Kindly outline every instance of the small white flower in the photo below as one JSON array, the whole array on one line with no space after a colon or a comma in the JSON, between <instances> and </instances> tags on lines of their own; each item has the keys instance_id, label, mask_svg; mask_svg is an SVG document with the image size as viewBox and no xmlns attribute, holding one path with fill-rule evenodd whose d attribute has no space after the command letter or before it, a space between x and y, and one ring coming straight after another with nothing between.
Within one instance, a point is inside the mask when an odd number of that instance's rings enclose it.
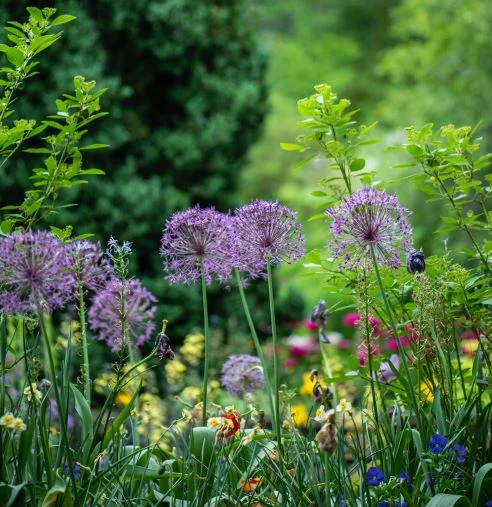
<instances>
[{"instance_id":1,"label":"small white flower","mask_svg":"<svg viewBox=\"0 0 492 507\"><path fill-rule=\"evenodd\" d=\"M42 393L38 390L37 385L35 382L27 385L24 390L24 394L27 398L29 402L30 401L34 398L35 401L39 401L42 397Z\"/></svg>"},{"instance_id":2,"label":"small white flower","mask_svg":"<svg viewBox=\"0 0 492 507\"><path fill-rule=\"evenodd\" d=\"M349 412L352 410L352 406L351 402L349 402L344 398L342 398L336 408L336 411L339 412Z\"/></svg>"},{"instance_id":3,"label":"small white flower","mask_svg":"<svg viewBox=\"0 0 492 507\"><path fill-rule=\"evenodd\" d=\"M9 429L14 429L15 418L11 412L9 412L5 414L0 418L0 427L5 427Z\"/></svg>"}]
</instances>

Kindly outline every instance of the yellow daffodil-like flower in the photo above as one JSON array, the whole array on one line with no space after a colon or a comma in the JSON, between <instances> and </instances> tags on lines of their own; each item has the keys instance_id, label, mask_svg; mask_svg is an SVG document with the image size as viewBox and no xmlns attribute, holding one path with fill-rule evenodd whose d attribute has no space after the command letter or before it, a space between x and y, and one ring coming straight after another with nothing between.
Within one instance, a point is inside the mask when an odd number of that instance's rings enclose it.
<instances>
[{"instance_id":1,"label":"yellow daffodil-like flower","mask_svg":"<svg viewBox=\"0 0 492 507\"><path fill-rule=\"evenodd\" d=\"M197 366L199 365L204 353L204 335L200 333L196 333L187 335L182 346L179 350L179 352L183 359L185 360L193 366Z\"/></svg>"},{"instance_id":2,"label":"yellow daffodil-like flower","mask_svg":"<svg viewBox=\"0 0 492 507\"><path fill-rule=\"evenodd\" d=\"M14 422L13 423L13 429L16 431L20 432L25 431L27 427L26 425L21 418L15 418Z\"/></svg>"},{"instance_id":3,"label":"yellow daffodil-like flower","mask_svg":"<svg viewBox=\"0 0 492 507\"><path fill-rule=\"evenodd\" d=\"M251 432L242 438L241 443L242 445L246 445L250 444L253 440L254 433L252 432Z\"/></svg>"},{"instance_id":4,"label":"yellow daffodil-like flower","mask_svg":"<svg viewBox=\"0 0 492 507\"><path fill-rule=\"evenodd\" d=\"M167 381L171 384L175 384L181 381L187 369L183 363L177 359L166 362L165 369L166 377Z\"/></svg>"},{"instance_id":5,"label":"yellow daffodil-like flower","mask_svg":"<svg viewBox=\"0 0 492 507\"><path fill-rule=\"evenodd\" d=\"M299 390L299 394L302 396L312 396L313 394L313 388L315 384L315 381L311 381L310 377L311 373L310 372L306 372L304 373L303 374L303 383Z\"/></svg>"},{"instance_id":6,"label":"yellow daffodil-like flower","mask_svg":"<svg viewBox=\"0 0 492 507\"><path fill-rule=\"evenodd\" d=\"M13 429L14 427L15 419L16 419L11 412L9 412L0 417L0 427L4 427L9 429Z\"/></svg>"},{"instance_id":7,"label":"yellow daffodil-like flower","mask_svg":"<svg viewBox=\"0 0 492 507\"><path fill-rule=\"evenodd\" d=\"M223 423L223 419L220 417L211 417L213 418L209 418L207 422L207 427L215 431L216 431L222 427Z\"/></svg>"},{"instance_id":8,"label":"yellow daffodil-like flower","mask_svg":"<svg viewBox=\"0 0 492 507\"><path fill-rule=\"evenodd\" d=\"M287 431L290 431L292 426L289 420L285 419L282 424L282 428Z\"/></svg>"},{"instance_id":9,"label":"yellow daffodil-like flower","mask_svg":"<svg viewBox=\"0 0 492 507\"><path fill-rule=\"evenodd\" d=\"M291 417L296 426L306 426L308 421L308 414L306 408L303 404L294 404L290 406L291 412Z\"/></svg>"},{"instance_id":10,"label":"yellow daffodil-like flower","mask_svg":"<svg viewBox=\"0 0 492 507\"><path fill-rule=\"evenodd\" d=\"M128 390L122 390L124 391L119 391L115 399L115 401L116 405L121 407L125 406L129 404L132 398L132 393Z\"/></svg>"},{"instance_id":11,"label":"yellow daffodil-like flower","mask_svg":"<svg viewBox=\"0 0 492 507\"><path fill-rule=\"evenodd\" d=\"M322 405L316 410L315 417L315 421L319 422L323 424L327 422L331 419L333 419L333 417L335 412L333 409L325 410L324 405Z\"/></svg>"},{"instance_id":12,"label":"yellow daffodil-like flower","mask_svg":"<svg viewBox=\"0 0 492 507\"><path fill-rule=\"evenodd\" d=\"M425 379L427 380L422 381L419 387L420 400L425 403L431 404L434 400L434 390L433 385L429 379Z\"/></svg>"},{"instance_id":13,"label":"yellow daffodil-like flower","mask_svg":"<svg viewBox=\"0 0 492 507\"><path fill-rule=\"evenodd\" d=\"M352 406L351 402L349 402L344 398L342 398L336 408L336 411L339 412L349 412L352 410Z\"/></svg>"},{"instance_id":14,"label":"yellow daffodil-like flower","mask_svg":"<svg viewBox=\"0 0 492 507\"><path fill-rule=\"evenodd\" d=\"M41 400L42 396L42 392L37 389L37 384L34 382L25 387L24 392L24 394L30 402L33 398L36 402L37 401Z\"/></svg>"}]
</instances>

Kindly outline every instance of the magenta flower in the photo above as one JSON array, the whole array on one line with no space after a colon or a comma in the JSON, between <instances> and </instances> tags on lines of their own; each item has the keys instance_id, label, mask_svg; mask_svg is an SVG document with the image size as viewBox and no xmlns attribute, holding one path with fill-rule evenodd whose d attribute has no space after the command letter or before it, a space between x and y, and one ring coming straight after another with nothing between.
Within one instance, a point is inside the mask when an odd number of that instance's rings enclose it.
<instances>
[{"instance_id":1,"label":"magenta flower","mask_svg":"<svg viewBox=\"0 0 492 507\"><path fill-rule=\"evenodd\" d=\"M267 261L271 264L278 264L284 260L288 262L294 262L302 258L305 254L304 239L301 233L301 224L297 222L296 213L287 207L275 202L256 200L250 204L237 209L234 219L234 226L237 244L237 252L236 267L248 273L253 278L264 274Z\"/></svg>"},{"instance_id":2,"label":"magenta flower","mask_svg":"<svg viewBox=\"0 0 492 507\"><path fill-rule=\"evenodd\" d=\"M130 341L135 348L148 341L155 328L153 320L156 309L154 304L157 300L137 279L125 280L114 278L94 297L93 304L88 312L90 327L94 333L97 340L106 341L113 351L119 351Z\"/></svg>"},{"instance_id":3,"label":"magenta flower","mask_svg":"<svg viewBox=\"0 0 492 507\"><path fill-rule=\"evenodd\" d=\"M62 307L74 297L75 283L73 274L70 270L71 264L66 247L57 239L47 232L39 232L29 231L10 235L0 239L0 311L6 314L20 313L33 314L40 308L45 313Z\"/></svg>"},{"instance_id":4,"label":"magenta flower","mask_svg":"<svg viewBox=\"0 0 492 507\"><path fill-rule=\"evenodd\" d=\"M242 399L246 393L251 393L255 390L264 387L264 375L260 359L257 357L245 354L241 355L231 355L223 365L221 370L222 376L221 380L222 384L226 389L229 394Z\"/></svg>"},{"instance_id":5,"label":"magenta flower","mask_svg":"<svg viewBox=\"0 0 492 507\"><path fill-rule=\"evenodd\" d=\"M171 284L193 284L200 280L202 262L204 275L207 284L211 283L214 276L222 283L227 282L231 275L235 250L232 229L232 222L230 217L211 208L201 208L197 206L183 212L177 212L166 222L161 243L160 253L164 260L164 270L167 274L167 278Z\"/></svg>"},{"instance_id":6,"label":"magenta flower","mask_svg":"<svg viewBox=\"0 0 492 507\"><path fill-rule=\"evenodd\" d=\"M103 288L110 278L114 277L114 270L108 259L104 256L99 243L95 244L84 240L77 240L68 245L68 251L71 257L73 269L77 282L82 284L84 288L95 291Z\"/></svg>"},{"instance_id":7,"label":"magenta flower","mask_svg":"<svg viewBox=\"0 0 492 507\"><path fill-rule=\"evenodd\" d=\"M328 209L325 214L333 219L330 227L333 237L329 244L335 258L340 259L342 267L349 269L363 268L368 269L372 263L371 250L373 251L378 264L396 268L400 266L400 248L408 254L411 250L411 228L406 218L411 213L399 205L397 197L370 187L366 187L346 198L337 208Z\"/></svg>"}]
</instances>

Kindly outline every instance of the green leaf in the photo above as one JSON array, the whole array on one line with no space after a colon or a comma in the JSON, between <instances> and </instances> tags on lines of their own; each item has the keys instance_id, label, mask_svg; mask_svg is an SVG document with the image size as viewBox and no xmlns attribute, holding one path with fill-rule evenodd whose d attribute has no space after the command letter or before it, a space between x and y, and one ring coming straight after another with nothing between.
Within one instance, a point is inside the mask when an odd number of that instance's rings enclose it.
<instances>
[{"instance_id":1,"label":"green leaf","mask_svg":"<svg viewBox=\"0 0 492 507\"><path fill-rule=\"evenodd\" d=\"M295 165L293 166L293 170L295 170L299 169L308 163L313 159L317 157L318 155L319 154L315 153L314 154L302 160Z\"/></svg>"},{"instance_id":2,"label":"green leaf","mask_svg":"<svg viewBox=\"0 0 492 507\"><path fill-rule=\"evenodd\" d=\"M280 143L280 146L283 150L288 151L295 151L302 152L307 151L308 147L302 145L290 143Z\"/></svg>"},{"instance_id":3,"label":"green leaf","mask_svg":"<svg viewBox=\"0 0 492 507\"><path fill-rule=\"evenodd\" d=\"M328 195L327 193L322 191L317 190L312 192L311 191L311 195L315 197L326 197Z\"/></svg>"},{"instance_id":4,"label":"green leaf","mask_svg":"<svg viewBox=\"0 0 492 507\"><path fill-rule=\"evenodd\" d=\"M0 51L5 53L6 57L11 63L17 67L19 67L23 64L24 60L24 56L22 52L16 48L8 46L4 44L0 44Z\"/></svg>"},{"instance_id":5,"label":"green leaf","mask_svg":"<svg viewBox=\"0 0 492 507\"><path fill-rule=\"evenodd\" d=\"M77 389L75 385L70 384L70 387L74 396L75 402L75 409L82 422L82 441L84 464L86 464L88 459L93 435L93 424L92 415L89 404L81 392Z\"/></svg>"},{"instance_id":6,"label":"green leaf","mask_svg":"<svg viewBox=\"0 0 492 507\"><path fill-rule=\"evenodd\" d=\"M353 160L350 165L350 170L355 172L364 168L366 163L364 159L360 158L356 158L358 159Z\"/></svg>"},{"instance_id":7,"label":"green leaf","mask_svg":"<svg viewBox=\"0 0 492 507\"><path fill-rule=\"evenodd\" d=\"M91 169L83 170L80 173L80 175L105 175L105 172L100 169L94 168L89 168Z\"/></svg>"},{"instance_id":8,"label":"green leaf","mask_svg":"<svg viewBox=\"0 0 492 507\"><path fill-rule=\"evenodd\" d=\"M466 497L457 495L443 494L438 494L431 499L426 505L426 507L470 507L471 505L469 501Z\"/></svg>"},{"instance_id":9,"label":"green leaf","mask_svg":"<svg viewBox=\"0 0 492 507\"><path fill-rule=\"evenodd\" d=\"M65 14L59 16L55 18L51 24L51 26L56 26L68 23L76 19L76 17L71 15Z\"/></svg>"},{"instance_id":10,"label":"green leaf","mask_svg":"<svg viewBox=\"0 0 492 507\"><path fill-rule=\"evenodd\" d=\"M14 486L9 484L0 483L0 505L7 507L11 507L15 505L25 505L24 492L25 482ZM18 499L19 493L22 493L21 497Z\"/></svg>"},{"instance_id":11,"label":"green leaf","mask_svg":"<svg viewBox=\"0 0 492 507\"><path fill-rule=\"evenodd\" d=\"M473 483L472 506L477 507L482 506L486 500L492 498L492 463L489 463L482 466L478 471L476 475Z\"/></svg>"},{"instance_id":12,"label":"green leaf","mask_svg":"<svg viewBox=\"0 0 492 507\"><path fill-rule=\"evenodd\" d=\"M26 9L31 16L37 21L40 23L43 21L43 16L42 12L39 8L35 7L27 7Z\"/></svg>"},{"instance_id":13,"label":"green leaf","mask_svg":"<svg viewBox=\"0 0 492 507\"><path fill-rule=\"evenodd\" d=\"M42 503L42 507L53 507L57 505L59 498L65 494L66 488L67 486L64 480L59 476L57 471L55 483L51 489L47 493Z\"/></svg>"},{"instance_id":14,"label":"green leaf","mask_svg":"<svg viewBox=\"0 0 492 507\"><path fill-rule=\"evenodd\" d=\"M79 150L90 150L101 149L109 147L111 145L100 143L94 143L96 144L92 144L84 146L79 148Z\"/></svg>"}]
</instances>

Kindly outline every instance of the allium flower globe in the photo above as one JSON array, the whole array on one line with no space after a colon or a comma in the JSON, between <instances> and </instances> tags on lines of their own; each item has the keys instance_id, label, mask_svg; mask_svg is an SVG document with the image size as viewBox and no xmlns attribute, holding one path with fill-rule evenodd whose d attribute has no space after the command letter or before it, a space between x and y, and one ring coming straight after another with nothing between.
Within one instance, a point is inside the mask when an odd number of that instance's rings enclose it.
<instances>
[{"instance_id":1,"label":"allium flower globe","mask_svg":"<svg viewBox=\"0 0 492 507\"><path fill-rule=\"evenodd\" d=\"M234 219L234 226L237 244L237 252L236 267L248 273L253 278L265 273L267 261L274 265L284 260L288 262L294 262L302 258L305 254L304 243L304 238L301 232L301 224L297 221L296 213L287 207L275 202L256 200L250 204L237 209Z\"/></svg>"},{"instance_id":2,"label":"allium flower globe","mask_svg":"<svg viewBox=\"0 0 492 507\"><path fill-rule=\"evenodd\" d=\"M113 351L119 351L128 344L124 341L128 339L135 348L148 341L155 328L155 324L152 320L156 310L156 299L137 279L123 280L115 278L108 283L105 288L96 294L92 305L88 313L90 326L97 340L106 341Z\"/></svg>"},{"instance_id":3,"label":"allium flower globe","mask_svg":"<svg viewBox=\"0 0 492 507\"><path fill-rule=\"evenodd\" d=\"M335 258L340 259L342 267L349 269L363 268L368 269L372 262L371 250L373 251L378 264L396 268L400 267L400 250L411 252L412 237L411 228L406 217L411 213L399 205L397 197L370 187L366 187L346 198L337 208L328 209L325 214L333 219L330 227L333 237L329 244Z\"/></svg>"},{"instance_id":4,"label":"allium flower globe","mask_svg":"<svg viewBox=\"0 0 492 507\"><path fill-rule=\"evenodd\" d=\"M232 271L232 262L234 255L234 243L230 217L211 208L201 208L197 206L183 212L177 212L166 222L161 243L160 253L164 260L164 270L167 274L167 278L171 284L193 284L200 280L202 265L205 279L207 284L211 283L214 277L222 283L228 282Z\"/></svg>"},{"instance_id":5,"label":"allium flower globe","mask_svg":"<svg viewBox=\"0 0 492 507\"><path fill-rule=\"evenodd\" d=\"M243 354L241 355L234 355L230 356L221 369L222 376L221 380L223 385L229 394L242 399L246 393L251 393L255 390L264 387L264 374L261 366L261 362L259 358L251 355Z\"/></svg>"},{"instance_id":6,"label":"allium flower globe","mask_svg":"<svg viewBox=\"0 0 492 507\"><path fill-rule=\"evenodd\" d=\"M68 245L68 251L71 258L74 273L78 283L81 283L87 289L95 291L104 287L108 280L114 276L114 270L108 259L104 256L99 243L93 243L83 240L77 240Z\"/></svg>"},{"instance_id":7,"label":"allium flower globe","mask_svg":"<svg viewBox=\"0 0 492 507\"><path fill-rule=\"evenodd\" d=\"M0 239L0 311L6 314L20 313L33 314L40 308L46 312L61 308L74 297L75 283L73 274L70 270L71 262L65 246L57 239L47 232L39 232L30 231L14 234Z\"/></svg>"}]
</instances>

